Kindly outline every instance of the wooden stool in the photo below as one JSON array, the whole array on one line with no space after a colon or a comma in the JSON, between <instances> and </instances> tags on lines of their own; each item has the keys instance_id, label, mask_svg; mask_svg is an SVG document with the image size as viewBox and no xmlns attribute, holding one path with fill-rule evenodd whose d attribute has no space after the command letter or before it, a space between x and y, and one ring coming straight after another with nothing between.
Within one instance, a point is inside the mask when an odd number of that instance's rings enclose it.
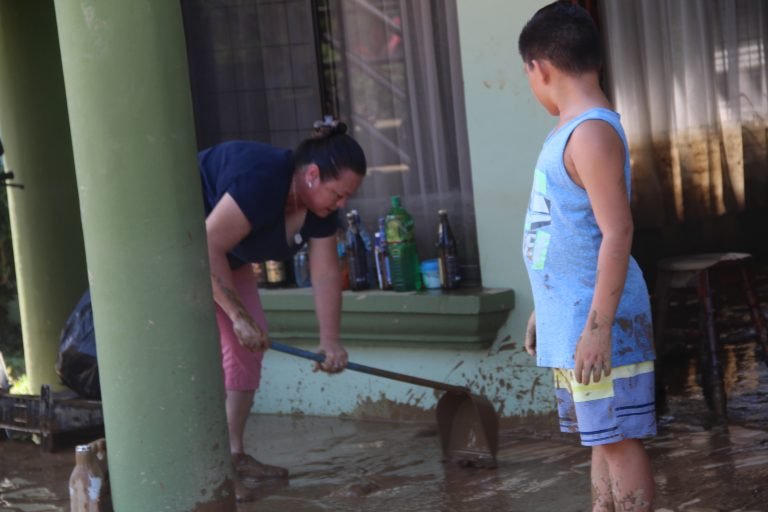
<instances>
[{"instance_id":1,"label":"wooden stool","mask_svg":"<svg viewBox=\"0 0 768 512\"><path fill-rule=\"evenodd\" d=\"M699 321L702 337L700 354L701 362L702 386L710 406L715 414L722 417L726 416L726 397L722 375L718 358L717 344L718 338L715 322L716 311L712 285L733 286L738 283L745 296L749 308L751 319L755 327L764 361L768 362L768 332L758 304L753 285L752 258L750 254L742 253L709 253L662 259L657 266L655 338L658 359L657 370L657 377L661 376L666 349L664 337L669 305L669 292L673 289L696 289L700 307ZM657 391L657 399L663 403L664 397L663 387ZM657 385L664 385L657 379Z\"/></svg>"}]
</instances>

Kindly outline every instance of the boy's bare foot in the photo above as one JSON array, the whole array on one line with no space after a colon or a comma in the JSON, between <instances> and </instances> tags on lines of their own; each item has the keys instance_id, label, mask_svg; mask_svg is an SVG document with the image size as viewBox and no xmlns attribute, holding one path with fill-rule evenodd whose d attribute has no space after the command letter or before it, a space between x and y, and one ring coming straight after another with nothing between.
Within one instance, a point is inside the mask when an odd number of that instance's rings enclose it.
<instances>
[{"instance_id":1,"label":"boy's bare foot","mask_svg":"<svg viewBox=\"0 0 768 512\"><path fill-rule=\"evenodd\" d=\"M280 467L261 463L248 454L242 453L234 453L231 458L235 470L238 477L250 478L255 480L276 479L287 479L289 475L287 469Z\"/></svg>"}]
</instances>

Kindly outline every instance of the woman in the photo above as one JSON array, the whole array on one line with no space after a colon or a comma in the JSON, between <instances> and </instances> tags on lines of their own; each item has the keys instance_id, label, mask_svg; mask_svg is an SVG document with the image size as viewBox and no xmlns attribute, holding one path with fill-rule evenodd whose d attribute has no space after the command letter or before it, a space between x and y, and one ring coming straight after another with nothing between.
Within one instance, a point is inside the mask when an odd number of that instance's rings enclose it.
<instances>
[{"instance_id":1,"label":"woman","mask_svg":"<svg viewBox=\"0 0 768 512\"><path fill-rule=\"evenodd\" d=\"M346 132L346 125L340 123L319 126L317 135L302 142L294 152L255 142L245 141L226 142L200 152L199 159L207 218L206 226L214 299L216 303L226 390L226 408L233 465L237 473L236 488L239 500L249 499L248 492L240 478L287 478L286 469L260 463L245 453L243 435L260 377L263 354L269 345L267 327L251 262L288 259L308 240L310 251L310 268L320 335L320 350L326 357L320 369L332 373L343 370L347 363L347 354L339 339L341 284L336 245L337 209L345 207L347 200L359 187L366 173L366 160L362 148Z\"/></svg>"}]
</instances>

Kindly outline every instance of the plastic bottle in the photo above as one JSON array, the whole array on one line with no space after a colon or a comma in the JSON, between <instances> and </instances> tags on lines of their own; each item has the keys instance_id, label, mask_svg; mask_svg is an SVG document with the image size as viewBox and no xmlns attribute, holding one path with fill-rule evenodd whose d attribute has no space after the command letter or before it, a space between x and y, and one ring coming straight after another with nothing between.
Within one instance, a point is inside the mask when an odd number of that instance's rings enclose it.
<instances>
[{"instance_id":1,"label":"plastic bottle","mask_svg":"<svg viewBox=\"0 0 768 512\"><path fill-rule=\"evenodd\" d=\"M377 288L377 280L375 262L374 241L365 227L357 210L354 209L350 212L354 214L357 227L364 244L366 250L367 272L368 280L370 288Z\"/></svg>"},{"instance_id":2,"label":"plastic bottle","mask_svg":"<svg viewBox=\"0 0 768 512\"><path fill-rule=\"evenodd\" d=\"M91 445L78 445L75 450L76 464L70 476L69 483L70 504L71 512L103 512L102 505L103 491L103 475L96 460L94 450Z\"/></svg>"},{"instance_id":3,"label":"plastic bottle","mask_svg":"<svg viewBox=\"0 0 768 512\"><path fill-rule=\"evenodd\" d=\"M301 288L310 287L311 283L309 261L309 253L306 245L303 245L294 256L293 261L293 267L296 285Z\"/></svg>"},{"instance_id":4,"label":"plastic bottle","mask_svg":"<svg viewBox=\"0 0 768 512\"><path fill-rule=\"evenodd\" d=\"M448 220L448 214L447 210L442 209L438 211L439 219L438 233L436 247L437 247L440 284L441 288L446 289L454 289L459 286L461 279L457 251L457 245Z\"/></svg>"},{"instance_id":5,"label":"plastic bottle","mask_svg":"<svg viewBox=\"0 0 768 512\"><path fill-rule=\"evenodd\" d=\"M390 255L390 264L393 290L398 291L407 291L420 290L422 286L418 255L415 240L415 230L413 218L402 205L399 196L391 196L391 208L386 217L386 237Z\"/></svg>"},{"instance_id":6,"label":"plastic bottle","mask_svg":"<svg viewBox=\"0 0 768 512\"><path fill-rule=\"evenodd\" d=\"M375 240L375 260L378 289L386 290L390 290L392 287L389 251L386 236L386 226L385 217L379 218L379 227L374 236Z\"/></svg>"},{"instance_id":7,"label":"plastic bottle","mask_svg":"<svg viewBox=\"0 0 768 512\"><path fill-rule=\"evenodd\" d=\"M346 290L350 289L349 275L349 271L346 253L346 248L345 233L340 227L337 231L337 252L342 290Z\"/></svg>"},{"instance_id":8,"label":"plastic bottle","mask_svg":"<svg viewBox=\"0 0 768 512\"><path fill-rule=\"evenodd\" d=\"M347 215L346 248L346 252L348 264L350 288L355 291L369 288L367 257L367 252L356 219L355 211L350 211Z\"/></svg>"}]
</instances>

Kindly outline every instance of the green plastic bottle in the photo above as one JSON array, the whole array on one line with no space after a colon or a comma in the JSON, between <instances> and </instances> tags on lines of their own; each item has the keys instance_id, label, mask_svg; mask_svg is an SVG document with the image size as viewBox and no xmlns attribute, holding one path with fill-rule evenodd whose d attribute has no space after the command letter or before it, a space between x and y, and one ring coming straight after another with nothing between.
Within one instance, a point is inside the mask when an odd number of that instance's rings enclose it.
<instances>
[{"instance_id":1,"label":"green plastic bottle","mask_svg":"<svg viewBox=\"0 0 768 512\"><path fill-rule=\"evenodd\" d=\"M413 218L402 205L400 196L391 196L391 208L386 217L386 235L388 248L390 252L390 259L392 286L395 291L409 291L420 290L422 286L418 255L415 240L415 228Z\"/></svg>"}]
</instances>

